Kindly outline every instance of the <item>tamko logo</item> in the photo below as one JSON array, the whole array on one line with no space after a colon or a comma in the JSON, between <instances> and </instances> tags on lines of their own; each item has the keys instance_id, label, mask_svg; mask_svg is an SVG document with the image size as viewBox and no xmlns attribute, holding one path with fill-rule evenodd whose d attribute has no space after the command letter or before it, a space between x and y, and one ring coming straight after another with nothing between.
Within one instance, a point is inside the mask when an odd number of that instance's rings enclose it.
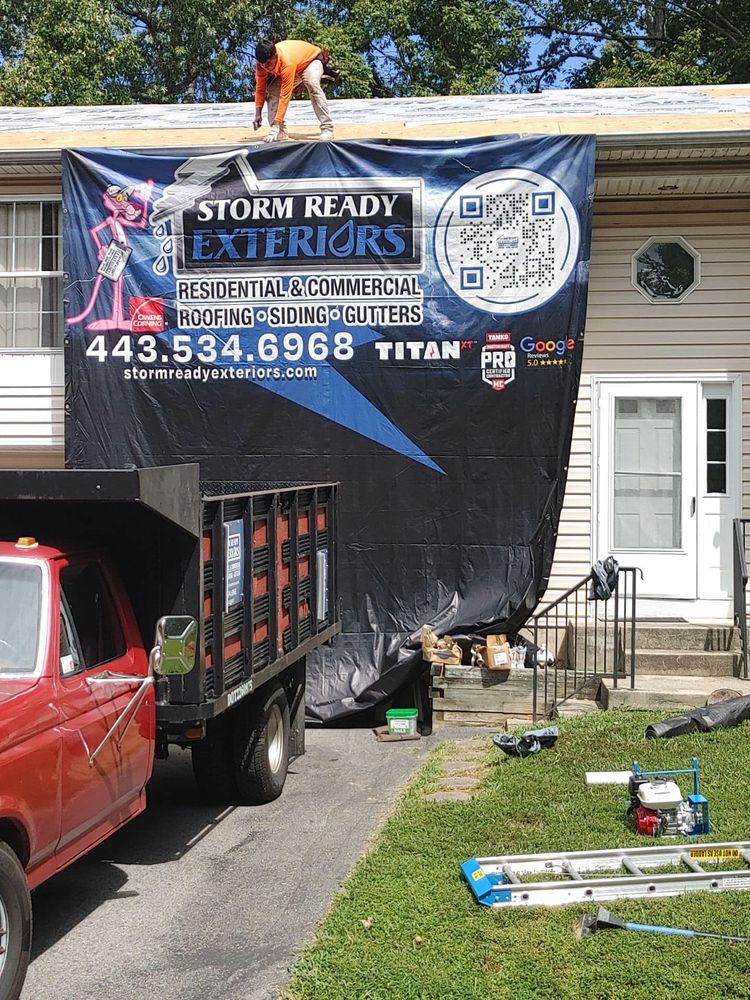
<instances>
[{"instance_id":1,"label":"tamko logo","mask_svg":"<svg viewBox=\"0 0 750 1000\"><path fill-rule=\"evenodd\" d=\"M515 379L516 361L516 354L510 333L500 332L488 332L485 337L485 342L481 352L481 361L482 379L496 391L502 391Z\"/></svg>"}]
</instances>

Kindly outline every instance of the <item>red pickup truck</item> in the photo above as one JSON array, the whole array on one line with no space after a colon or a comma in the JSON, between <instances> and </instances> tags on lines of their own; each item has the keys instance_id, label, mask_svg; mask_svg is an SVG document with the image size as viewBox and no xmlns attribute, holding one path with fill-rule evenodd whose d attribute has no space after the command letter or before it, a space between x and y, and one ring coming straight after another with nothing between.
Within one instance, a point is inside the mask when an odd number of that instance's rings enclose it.
<instances>
[{"instance_id":1,"label":"red pickup truck","mask_svg":"<svg viewBox=\"0 0 750 1000\"><path fill-rule=\"evenodd\" d=\"M192 748L195 776L206 793L233 801L265 802L281 794L290 758L304 751L304 655L339 631L335 585L335 484L259 487L245 483L200 484L196 465L144 470L0 473L0 538L0 602L0 1000L14 1000L20 995L31 949L31 889L81 856L146 808L145 788L157 757L166 757L170 744Z\"/></svg>"}]
</instances>

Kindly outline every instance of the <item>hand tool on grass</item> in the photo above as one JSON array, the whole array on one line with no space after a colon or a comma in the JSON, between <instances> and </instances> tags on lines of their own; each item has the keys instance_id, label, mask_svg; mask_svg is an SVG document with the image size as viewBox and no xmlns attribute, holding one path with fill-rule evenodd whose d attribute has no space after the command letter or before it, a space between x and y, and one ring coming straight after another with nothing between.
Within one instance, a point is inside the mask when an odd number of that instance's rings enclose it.
<instances>
[{"instance_id":1,"label":"hand tool on grass","mask_svg":"<svg viewBox=\"0 0 750 1000\"><path fill-rule=\"evenodd\" d=\"M737 936L686 929L636 923L624 921L600 906L596 915L583 915L574 926L574 932L579 938L592 936L597 930L625 930L645 932L674 936L697 938L706 938L745 943L750 940L747 936Z\"/></svg>"}]
</instances>

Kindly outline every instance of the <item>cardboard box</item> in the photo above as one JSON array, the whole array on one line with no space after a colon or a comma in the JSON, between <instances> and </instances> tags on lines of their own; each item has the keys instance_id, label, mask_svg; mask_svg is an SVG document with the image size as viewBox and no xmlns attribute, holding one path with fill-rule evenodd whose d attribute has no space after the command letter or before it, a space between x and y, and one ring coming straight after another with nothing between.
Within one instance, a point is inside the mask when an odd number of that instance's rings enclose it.
<instances>
[{"instance_id":1,"label":"cardboard box","mask_svg":"<svg viewBox=\"0 0 750 1000\"><path fill-rule=\"evenodd\" d=\"M461 665L462 657L460 648L456 645L449 649L445 648L437 649L433 650L428 662L433 663L447 665Z\"/></svg>"},{"instance_id":2,"label":"cardboard box","mask_svg":"<svg viewBox=\"0 0 750 1000\"><path fill-rule=\"evenodd\" d=\"M462 657L461 648L448 637L438 638L430 627L426 625L422 629L421 638L423 659L428 662L449 665L460 665Z\"/></svg>"},{"instance_id":3,"label":"cardboard box","mask_svg":"<svg viewBox=\"0 0 750 1000\"><path fill-rule=\"evenodd\" d=\"M510 648L505 634L489 635L486 638L486 644L483 648L483 658L486 666L491 670L510 670L511 665Z\"/></svg>"}]
</instances>

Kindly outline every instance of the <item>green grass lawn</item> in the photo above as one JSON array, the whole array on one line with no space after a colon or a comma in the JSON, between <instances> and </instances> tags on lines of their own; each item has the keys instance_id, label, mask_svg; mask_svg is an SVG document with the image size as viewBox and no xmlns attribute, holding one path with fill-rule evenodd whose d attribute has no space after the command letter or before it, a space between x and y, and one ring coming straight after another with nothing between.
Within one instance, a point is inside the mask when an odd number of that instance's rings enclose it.
<instances>
[{"instance_id":1,"label":"green grass lawn","mask_svg":"<svg viewBox=\"0 0 750 1000\"><path fill-rule=\"evenodd\" d=\"M596 713L562 723L557 747L524 760L507 758L486 739L491 770L472 802L440 805L423 801L424 792L434 788L441 760L456 750L450 743L439 746L334 902L331 911L295 969L285 996L289 1000L570 1000L711 1000L750 997L750 945L612 931L579 941L571 929L581 912L595 912L596 905L490 911L477 903L460 876L459 864L472 856L564 850L589 850L620 846L653 846L659 842L633 834L626 821L627 789L622 786L584 786L585 770L628 769L636 758L644 769L689 767L693 754L700 757L701 790L709 800L714 833L704 840L750 840L750 722L733 730L646 742L643 735L652 713ZM750 934L750 891L728 891L659 899L616 901L606 905L625 920L733 934ZM688 776L680 784L688 793Z\"/></svg>"}]
</instances>

